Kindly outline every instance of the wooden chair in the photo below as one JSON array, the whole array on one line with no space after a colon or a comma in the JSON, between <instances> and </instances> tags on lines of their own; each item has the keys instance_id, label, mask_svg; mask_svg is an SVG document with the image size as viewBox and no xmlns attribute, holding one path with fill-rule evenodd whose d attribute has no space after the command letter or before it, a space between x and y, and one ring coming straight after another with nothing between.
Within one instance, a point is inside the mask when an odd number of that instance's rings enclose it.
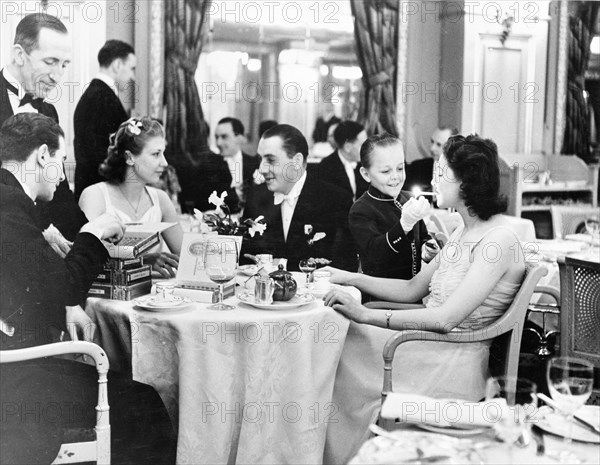
<instances>
[{"instance_id":1,"label":"wooden chair","mask_svg":"<svg viewBox=\"0 0 600 465\"><path fill-rule=\"evenodd\" d=\"M561 295L561 311L560 315L561 341L560 355L565 356L572 356L588 360L595 365L595 388L589 403L600 404L600 391L598 381L600 366L600 263L581 260L569 257L559 257L557 261L559 266Z\"/></svg>"},{"instance_id":2,"label":"wooden chair","mask_svg":"<svg viewBox=\"0 0 600 465\"><path fill-rule=\"evenodd\" d=\"M568 206L550 206L551 213L553 234L553 238L564 238L565 235L585 232L585 220L587 216L598 213L598 209L591 206L581 206L572 205Z\"/></svg>"},{"instance_id":3,"label":"wooden chair","mask_svg":"<svg viewBox=\"0 0 600 465\"><path fill-rule=\"evenodd\" d=\"M110 434L109 407L107 399L107 374L109 367L108 359L102 348L95 344L83 341L76 341L72 342L62 342L21 349L0 351L0 364L20 362L41 358L73 354L82 354L89 355L94 361L99 376L98 401L96 408L96 425L95 429L96 441L62 444L57 457L51 464L66 464L95 461L99 464L110 465Z\"/></svg>"},{"instance_id":4,"label":"wooden chair","mask_svg":"<svg viewBox=\"0 0 600 465\"><path fill-rule=\"evenodd\" d=\"M382 404L389 392L393 392L392 377L392 364L396 350L400 344L410 341L430 341L456 343L469 343L490 340L499 338L503 344L504 354L502 362L504 375L517 378L522 332L526 313L531 297L540 278L549 273L543 265L528 265L524 280L511 305L501 317L489 326L475 331L466 331L454 330L446 334L429 331L413 330L399 331L389 338L383 349L384 369L384 375L382 395ZM395 309L415 308L415 305L397 304L386 302L370 302L369 307L374 308ZM392 429L394 425L394 420L380 419L384 428Z\"/></svg>"}]
</instances>

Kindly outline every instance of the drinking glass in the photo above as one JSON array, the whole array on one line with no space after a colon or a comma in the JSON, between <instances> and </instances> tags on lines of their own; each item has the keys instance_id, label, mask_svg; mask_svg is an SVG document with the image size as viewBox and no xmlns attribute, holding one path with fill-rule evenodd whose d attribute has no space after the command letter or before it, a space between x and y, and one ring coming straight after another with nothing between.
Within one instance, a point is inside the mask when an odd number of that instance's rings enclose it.
<instances>
[{"instance_id":1,"label":"drinking glass","mask_svg":"<svg viewBox=\"0 0 600 465\"><path fill-rule=\"evenodd\" d=\"M309 282L310 274L315 270L317 266L316 261L315 261L311 259L307 259L303 260L300 260L299 265L300 270L306 275L306 283L305 285L308 290L309 287Z\"/></svg>"},{"instance_id":2,"label":"drinking glass","mask_svg":"<svg viewBox=\"0 0 600 465\"><path fill-rule=\"evenodd\" d=\"M591 214L586 217L585 222L585 226L586 230L590 235L592 240L591 243L592 250L599 245L600 237L600 215L596 214Z\"/></svg>"},{"instance_id":3,"label":"drinking glass","mask_svg":"<svg viewBox=\"0 0 600 465\"><path fill-rule=\"evenodd\" d=\"M585 403L591 394L593 386L593 365L586 360L573 357L556 357L549 361L547 367L547 381L551 396L561 410L557 413L564 416L567 426L567 431L563 443L564 449L553 455L562 463L578 463L582 462L570 449L572 435L573 415L575 411Z\"/></svg>"},{"instance_id":4,"label":"drinking glass","mask_svg":"<svg viewBox=\"0 0 600 465\"><path fill-rule=\"evenodd\" d=\"M528 437L531 424L531 420L537 409L537 385L527 379L502 376L489 378L486 384L486 401L497 401L497 412L498 416L493 426L496 436L508 445L510 462L514 464L513 457L514 446L521 436Z\"/></svg>"},{"instance_id":5,"label":"drinking glass","mask_svg":"<svg viewBox=\"0 0 600 465\"><path fill-rule=\"evenodd\" d=\"M206 308L213 310L231 310L236 307L223 303L223 285L235 278L238 256L237 245L235 241L219 240L221 241L208 242L204 249L204 267L208 277L214 282L219 285L219 302Z\"/></svg>"}]
</instances>

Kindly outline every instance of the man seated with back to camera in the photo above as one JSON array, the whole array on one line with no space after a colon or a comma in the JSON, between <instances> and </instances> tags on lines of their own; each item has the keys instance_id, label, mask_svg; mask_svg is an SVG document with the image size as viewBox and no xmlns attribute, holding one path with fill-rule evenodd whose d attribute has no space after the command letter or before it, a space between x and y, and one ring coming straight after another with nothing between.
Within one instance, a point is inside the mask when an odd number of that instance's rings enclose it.
<instances>
[{"instance_id":1,"label":"man seated with back to camera","mask_svg":"<svg viewBox=\"0 0 600 465\"><path fill-rule=\"evenodd\" d=\"M0 245L2 251L0 281L0 350L10 350L36 346L54 342L61 330L92 341L95 327L81 306L92 282L108 259L108 253L101 240L118 242L124 234L124 226L113 216L103 215L84 225L76 235L72 246L64 258L57 254L45 238L35 205L38 200L51 201L58 184L64 179L65 140L63 131L53 119L36 113L24 113L9 117L0 130ZM45 358L23 362L0 365L0 401L3 411L0 427L0 463L49 463L55 458L62 443L73 442L72 435L95 424L95 406L97 401L98 377L95 367L62 358ZM111 439L113 463L174 463L175 443L172 427L162 401L151 387L132 382L129 377L110 372L108 389L112 429ZM57 415L36 415L30 413L37 406L53 406Z\"/></svg>"}]
</instances>

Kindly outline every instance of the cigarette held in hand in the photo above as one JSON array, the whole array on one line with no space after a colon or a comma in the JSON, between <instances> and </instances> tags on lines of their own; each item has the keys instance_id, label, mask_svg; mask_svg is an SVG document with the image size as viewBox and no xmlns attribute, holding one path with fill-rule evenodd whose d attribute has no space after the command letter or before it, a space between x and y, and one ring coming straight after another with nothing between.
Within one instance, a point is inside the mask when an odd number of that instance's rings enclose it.
<instances>
[{"instance_id":1,"label":"cigarette held in hand","mask_svg":"<svg viewBox=\"0 0 600 465\"><path fill-rule=\"evenodd\" d=\"M434 196L437 195L433 192L425 192L420 189L421 188L416 187L412 189L412 193L414 197L425 196Z\"/></svg>"}]
</instances>

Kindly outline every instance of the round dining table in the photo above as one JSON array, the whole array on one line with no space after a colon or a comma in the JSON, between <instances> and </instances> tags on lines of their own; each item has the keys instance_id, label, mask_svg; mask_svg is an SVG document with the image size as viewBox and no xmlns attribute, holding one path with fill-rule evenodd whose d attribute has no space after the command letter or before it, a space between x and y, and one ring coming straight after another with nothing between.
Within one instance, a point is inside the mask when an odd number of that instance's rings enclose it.
<instances>
[{"instance_id":1,"label":"round dining table","mask_svg":"<svg viewBox=\"0 0 600 465\"><path fill-rule=\"evenodd\" d=\"M97 325L97 342L106 350L113 369L130 370L134 380L153 386L161 396L178 431L177 464L243 463L247 464L322 463L328 423L339 421L337 407L332 401L334 379L349 325L348 320L323 304L320 298L299 307L276 310L262 309L240 302L238 289L236 296L224 300L237 308L229 311L208 310L209 304L193 303L178 309L154 312L142 309L133 301L119 301L89 298L85 309Z\"/></svg>"}]
</instances>

